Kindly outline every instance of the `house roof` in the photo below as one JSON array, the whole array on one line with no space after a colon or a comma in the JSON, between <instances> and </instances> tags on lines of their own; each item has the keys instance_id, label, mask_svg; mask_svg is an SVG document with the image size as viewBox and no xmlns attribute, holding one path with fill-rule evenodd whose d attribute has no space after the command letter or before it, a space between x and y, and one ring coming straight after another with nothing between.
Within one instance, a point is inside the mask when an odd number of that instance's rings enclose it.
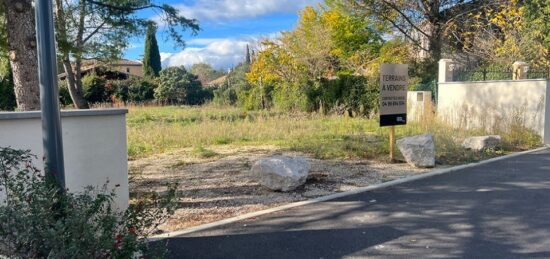
<instances>
[{"instance_id":1,"label":"house roof","mask_svg":"<svg viewBox=\"0 0 550 259\"><path fill-rule=\"evenodd\" d=\"M223 75L225 76L222 76L209 82L208 85L208 86L212 87L213 86L219 86L225 83L227 76Z\"/></svg>"},{"instance_id":2,"label":"house roof","mask_svg":"<svg viewBox=\"0 0 550 259\"><path fill-rule=\"evenodd\" d=\"M141 62L137 61L122 59L110 62L104 62L100 60L94 59L84 59L86 60L82 60L81 68L81 72L84 73L88 72L98 67L103 67L124 66L142 66ZM58 78L62 80L66 79L66 73L64 72L59 74L58 73ZM127 74L129 73L127 73L119 71L120 73Z\"/></svg>"},{"instance_id":3,"label":"house roof","mask_svg":"<svg viewBox=\"0 0 550 259\"><path fill-rule=\"evenodd\" d=\"M91 66L100 65L121 66L142 66L142 63L139 61L123 59L113 61L109 62L105 62L101 60L95 59L87 59L82 61L82 66Z\"/></svg>"}]
</instances>

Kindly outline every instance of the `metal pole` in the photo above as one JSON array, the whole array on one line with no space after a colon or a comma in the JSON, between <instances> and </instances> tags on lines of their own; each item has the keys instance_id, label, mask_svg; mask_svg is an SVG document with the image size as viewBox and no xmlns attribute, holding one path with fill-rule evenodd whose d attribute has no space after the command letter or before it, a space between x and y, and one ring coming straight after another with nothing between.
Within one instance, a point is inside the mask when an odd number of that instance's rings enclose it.
<instances>
[{"instance_id":1,"label":"metal pole","mask_svg":"<svg viewBox=\"0 0 550 259\"><path fill-rule=\"evenodd\" d=\"M60 114L59 107L59 92L57 82L57 68L54 29L53 12L52 0L35 0L36 33L38 52L38 70L40 90L41 108L45 171L47 178L54 179L61 190L65 190L65 179L64 164Z\"/></svg>"}]
</instances>

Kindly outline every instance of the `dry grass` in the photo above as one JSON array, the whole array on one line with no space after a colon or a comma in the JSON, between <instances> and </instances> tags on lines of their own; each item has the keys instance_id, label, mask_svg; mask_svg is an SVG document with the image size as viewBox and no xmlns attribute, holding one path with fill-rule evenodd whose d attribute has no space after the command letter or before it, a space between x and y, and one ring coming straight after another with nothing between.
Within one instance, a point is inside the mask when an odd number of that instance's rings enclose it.
<instances>
[{"instance_id":1,"label":"dry grass","mask_svg":"<svg viewBox=\"0 0 550 259\"><path fill-rule=\"evenodd\" d=\"M238 108L206 106L200 107L131 107L128 118L129 154L131 159L149 156L183 148L194 148L196 155L208 157L217 155L209 151L208 147L228 144L252 146L257 145L274 145L286 150L298 151L310 154L317 158L357 158L384 161L388 153L388 128L380 128L377 121L372 119L297 113L283 113L275 111L246 111ZM397 138L429 132L435 134L438 164L456 164L483 159L505 153L534 147L540 142L540 138L520 125L503 126L500 133L505 141L504 149L497 152L486 152L482 153L463 150L460 145L463 139L469 136L488 134L482 130L453 129L431 117L419 123L412 123L406 126L395 127Z\"/></svg>"}]
</instances>

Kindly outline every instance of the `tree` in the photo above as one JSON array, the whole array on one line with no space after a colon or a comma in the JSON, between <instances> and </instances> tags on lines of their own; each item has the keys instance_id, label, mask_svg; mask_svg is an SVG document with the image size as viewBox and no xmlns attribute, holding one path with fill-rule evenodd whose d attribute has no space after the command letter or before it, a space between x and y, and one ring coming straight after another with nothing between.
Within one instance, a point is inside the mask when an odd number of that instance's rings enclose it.
<instances>
[{"instance_id":1,"label":"tree","mask_svg":"<svg viewBox=\"0 0 550 259\"><path fill-rule=\"evenodd\" d=\"M192 66L190 70L191 73L197 76L202 85L205 86L211 81L216 79L226 74L224 72L220 70L215 70L211 65L204 63L197 63Z\"/></svg>"},{"instance_id":2,"label":"tree","mask_svg":"<svg viewBox=\"0 0 550 259\"><path fill-rule=\"evenodd\" d=\"M202 89L200 83L195 75L188 73L183 65L177 67L170 67L161 71L159 79L159 85L155 90L155 98L159 101L166 104L197 104L197 97Z\"/></svg>"},{"instance_id":3,"label":"tree","mask_svg":"<svg viewBox=\"0 0 550 259\"><path fill-rule=\"evenodd\" d=\"M321 20L319 13L312 7L305 7L300 14L300 19L296 28L290 32L284 32L281 41L285 47L291 54L295 58L302 64L307 67L308 77L315 80L319 80L330 72L335 70L337 65L337 59L332 52L335 46L331 34L330 28L324 25Z\"/></svg>"},{"instance_id":4,"label":"tree","mask_svg":"<svg viewBox=\"0 0 550 259\"><path fill-rule=\"evenodd\" d=\"M180 15L177 9L167 4L158 5L149 0L118 1L104 0L79 0L71 1L55 0L55 16L57 33L58 53L67 76L67 85L75 106L79 108L88 108L88 104L83 97L82 80L82 60L86 58L94 58L107 61L117 59L121 56L123 49L128 46L129 39L138 35L142 35L151 22L147 19L137 15L140 10L150 9L160 12L160 16L165 24L170 37L181 47L185 45L179 31L189 29L195 34L200 28L195 20L188 19Z\"/></svg>"},{"instance_id":5,"label":"tree","mask_svg":"<svg viewBox=\"0 0 550 259\"><path fill-rule=\"evenodd\" d=\"M245 60L246 64L249 64L250 66L251 62L251 54L250 49L248 43L246 46L246 56Z\"/></svg>"},{"instance_id":6,"label":"tree","mask_svg":"<svg viewBox=\"0 0 550 259\"><path fill-rule=\"evenodd\" d=\"M147 77L158 77L161 70L162 69L161 64L161 59L157 42L156 37L156 33L157 29L156 24L150 23L147 28L146 38L145 43L145 48L143 62L144 75Z\"/></svg>"},{"instance_id":7,"label":"tree","mask_svg":"<svg viewBox=\"0 0 550 259\"><path fill-rule=\"evenodd\" d=\"M542 22L541 18L537 18L538 14L530 15L530 7L535 2L512 0L505 1L494 1L492 5L487 7L483 10L472 12L467 15L467 23L453 24L452 30L454 38L460 45L460 50L481 61L480 63L490 64L500 66L508 67L515 61L526 61L531 65L545 68L549 65L548 52L549 39L545 32L549 32L547 23Z\"/></svg>"},{"instance_id":8,"label":"tree","mask_svg":"<svg viewBox=\"0 0 550 259\"><path fill-rule=\"evenodd\" d=\"M1 35L2 41L7 43L7 47L13 78L14 87L17 104L19 109L24 111L40 109L40 102L38 78L38 68L35 29L34 10L32 7L32 0L22 0L14 1L0 0L0 19L2 23Z\"/></svg>"},{"instance_id":9,"label":"tree","mask_svg":"<svg viewBox=\"0 0 550 259\"><path fill-rule=\"evenodd\" d=\"M409 1L393 0L344 0L348 2L348 8L351 12L355 12L366 16L380 24L389 24L394 30L403 35L406 39L414 44L417 49L424 51L428 54L427 59L433 63L437 62L442 56L443 44L445 34L452 22L461 18L471 12L484 7L485 3L490 1L441 0L413 0Z\"/></svg>"}]
</instances>

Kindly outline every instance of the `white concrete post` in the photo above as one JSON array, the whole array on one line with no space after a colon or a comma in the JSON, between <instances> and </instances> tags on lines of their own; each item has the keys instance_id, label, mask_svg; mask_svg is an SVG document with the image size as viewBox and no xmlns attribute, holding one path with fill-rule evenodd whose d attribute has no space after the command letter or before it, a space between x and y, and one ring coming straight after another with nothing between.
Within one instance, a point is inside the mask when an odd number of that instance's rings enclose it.
<instances>
[{"instance_id":1,"label":"white concrete post","mask_svg":"<svg viewBox=\"0 0 550 259\"><path fill-rule=\"evenodd\" d=\"M441 83L448 82L452 82L453 80L453 69L454 63L452 59L441 59L438 63L438 82Z\"/></svg>"},{"instance_id":2,"label":"white concrete post","mask_svg":"<svg viewBox=\"0 0 550 259\"><path fill-rule=\"evenodd\" d=\"M517 61L513 63L513 80L518 80L527 79L527 74L529 69L529 65L525 62L519 61Z\"/></svg>"}]
</instances>

